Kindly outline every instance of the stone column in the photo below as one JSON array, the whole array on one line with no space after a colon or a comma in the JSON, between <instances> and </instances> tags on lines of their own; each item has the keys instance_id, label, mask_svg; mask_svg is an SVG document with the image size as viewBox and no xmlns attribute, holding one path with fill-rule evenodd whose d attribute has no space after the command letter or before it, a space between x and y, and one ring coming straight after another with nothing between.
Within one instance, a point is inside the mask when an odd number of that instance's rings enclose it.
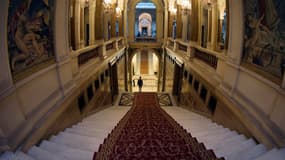
<instances>
[{"instance_id":1,"label":"stone column","mask_svg":"<svg viewBox=\"0 0 285 160\"><path fill-rule=\"evenodd\" d=\"M128 91L128 73L130 73L128 70L129 58L128 51L129 50L125 49L125 54L124 52L125 60L124 66L125 70L124 76L125 82L125 91Z\"/></svg>"},{"instance_id":2,"label":"stone column","mask_svg":"<svg viewBox=\"0 0 285 160\"><path fill-rule=\"evenodd\" d=\"M128 32L128 18L127 20L128 14L127 10L126 8L123 12L123 17L124 15L123 22L123 26L121 27L124 27L123 32L124 33L123 36L125 37L126 43L128 43L127 38L129 36L127 30Z\"/></svg>"},{"instance_id":3,"label":"stone column","mask_svg":"<svg viewBox=\"0 0 285 160\"><path fill-rule=\"evenodd\" d=\"M108 26L109 28L108 24L109 22L111 26L111 19L110 21L111 17L110 19L111 15L110 13L106 13L104 14L103 23L104 21L103 25L104 39L106 42L108 39Z\"/></svg>"},{"instance_id":4,"label":"stone column","mask_svg":"<svg viewBox=\"0 0 285 160\"><path fill-rule=\"evenodd\" d=\"M212 10L212 17L211 22L212 20L212 26L208 26L211 28L212 28L211 35L211 49L216 50L218 37L219 36L218 33L219 33L218 30L218 10L216 9L219 9L215 6Z\"/></svg>"},{"instance_id":5,"label":"stone column","mask_svg":"<svg viewBox=\"0 0 285 160\"><path fill-rule=\"evenodd\" d=\"M81 11L81 2L80 0L76 0L75 2L75 6L73 7L75 7L74 11L75 11L74 16L74 20L75 24L74 22L75 27L74 25L75 31L75 46L76 44L75 49L77 49L75 50L80 49L80 45L81 35L80 37L81 33L80 30L81 26L80 23L81 19L81 15L79 14L81 14L80 9Z\"/></svg>"},{"instance_id":6,"label":"stone column","mask_svg":"<svg viewBox=\"0 0 285 160\"><path fill-rule=\"evenodd\" d=\"M137 61L136 65L137 63L137 68L135 69L137 69L136 73L140 75L141 73L141 52L138 52L136 55Z\"/></svg>"},{"instance_id":7,"label":"stone column","mask_svg":"<svg viewBox=\"0 0 285 160\"><path fill-rule=\"evenodd\" d=\"M134 12L135 14L135 9L131 10L128 10L128 19L129 17L128 22L128 30L126 30L125 29L125 33L127 31L128 33L128 38L130 42L133 42L134 40L135 32L134 34L135 30L134 32L135 25L134 27L135 23L135 16Z\"/></svg>"},{"instance_id":8,"label":"stone column","mask_svg":"<svg viewBox=\"0 0 285 160\"><path fill-rule=\"evenodd\" d=\"M89 45L93 45L95 42L95 23L96 25L95 18L95 13L96 7L95 0L91 0L89 3L89 31L90 29L89 35L90 39L89 40Z\"/></svg>"},{"instance_id":9,"label":"stone column","mask_svg":"<svg viewBox=\"0 0 285 160\"><path fill-rule=\"evenodd\" d=\"M182 16L182 39L183 41L187 41L188 27L188 13L184 13L180 16Z\"/></svg>"},{"instance_id":10,"label":"stone column","mask_svg":"<svg viewBox=\"0 0 285 160\"><path fill-rule=\"evenodd\" d=\"M182 38L182 31L181 33L182 29L182 18L181 13L182 15L181 10L181 8L178 4L177 7L177 14L176 18L177 16L176 25L176 37L177 39Z\"/></svg>"},{"instance_id":11,"label":"stone column","mask_svg":"<svg viewBox=\"0 0 285 160\"><path fill-rule=\"evenodd\" d=\"M98 40L102 40L104 38L103 27L103 9L104 9L102 5L102 0L96 0L96 4L95 17L95 39Z\"/></svg>"},{"instance_id":12,"label":"stone column","mask_svg":"<svg viewBox=\"0 0 285 160\"><path fill-rule=\"evenodd\" d=\"M84 35L85 31L85 28L84 23L85 25L84 21L85 17L84 19L85 16L84 11L84 4L85 6L84 2L82 5L81 3L80 10L80 48L83 48L85 45L85 33Z\"/></svg>"},{"instance_id":13,"label":"stone column","mask_svg":"<svg viewBox=\"0 0 285 160\"><path fill-rule=\"evenodd\" d=\"M151 53L149 49L148 54L148 58L149 64L148 62L149 72L148 70L149 74L153 75L151 74L154 74L154 67L153 62L154 64L153 59L153 54L152 51Z\"/></svg>"},{"instance_id":14,"label":"stone column","mask_svg":"<svg viewBox=\"0 0 285 160\"><path fill-rule=\"evenodd\" d=\"M158 10L160 9L156 9L156 16L157 14L156 19L156 31L157 39L161 41L163 40L163 32L164 34L163 30L164 26L163 28L163 11L162 9Z\"/></svg>"},{"instance_id":15,"label":"stone column","mask_svg":"<svg viewBox=\"0 0 285 160\"><path fill-rule=\"evenodd\" d=\"M164 43L168 42L167 41L168 35L169 37L168 32L168 28L169 20L168 22L169 17L168 12L169 14L168 8L165 7L164 10Z\"/></svg>"},{"instance_id":16,"label":"stone column","mask_svg":"<svg viewBox=\"0 0 285 160\"><path fill-rule=\"evenodd\" d=\"M191 27L190 28L190 40L194 42L197 42L198 40L199 28L198 30L199 26L199 3L198 5L199 1L197 0L192 0L192 6L190 18Z\"/></svg>"}]
</instances>

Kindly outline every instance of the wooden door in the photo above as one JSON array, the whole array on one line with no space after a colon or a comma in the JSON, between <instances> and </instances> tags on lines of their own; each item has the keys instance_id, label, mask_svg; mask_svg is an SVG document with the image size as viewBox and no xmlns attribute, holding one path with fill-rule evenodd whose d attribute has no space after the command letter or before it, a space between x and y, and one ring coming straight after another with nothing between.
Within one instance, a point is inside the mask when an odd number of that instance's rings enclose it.
<instances>
[{"instance_id":1,"label":"wooden door","mask_svg":"<svg viewBox=\"0 0 285 160\"><path fill-rule=\"evenodd\" d=\"M148 69L149 71L148 64L148 51L146 50L142 50L141 53L141 69L140 67L141 71L141 74L148 74Z\"/></svg>"}]
</instances>

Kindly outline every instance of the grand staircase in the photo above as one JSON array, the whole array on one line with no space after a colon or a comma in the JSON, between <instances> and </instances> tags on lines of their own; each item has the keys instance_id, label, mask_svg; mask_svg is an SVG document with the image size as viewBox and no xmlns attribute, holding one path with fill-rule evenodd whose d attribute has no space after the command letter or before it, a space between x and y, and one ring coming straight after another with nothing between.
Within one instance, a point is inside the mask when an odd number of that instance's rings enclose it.
<instances>
[{"instance_id":1,"label":"grand staircase","mask_svg":"<svg viewBox=\"0 0 285 160\"><path fill-rule=\"evenodd\" d=\"M117 124L127 112L131 108L124 106L114 106L106 109L86 118L81 122L63 131L47 140L42 141L39 146L34 146L26 153L17 150L15 153L10 152L6 152L0 156L0 160L92 160L94 153L98 151L100 145ZM223 157L228 160L285 160L285 149L279 149L275 148L268 151L265 146L261 144L257 144L253 139L248 139L243 135L241 135L236 132L217 124L206 118L195 113L191 112L179 107L161 107L193 136L197 138L199 142L203 142L207 149L213 149L217 157Z\"/></svg>"}]
</instances>

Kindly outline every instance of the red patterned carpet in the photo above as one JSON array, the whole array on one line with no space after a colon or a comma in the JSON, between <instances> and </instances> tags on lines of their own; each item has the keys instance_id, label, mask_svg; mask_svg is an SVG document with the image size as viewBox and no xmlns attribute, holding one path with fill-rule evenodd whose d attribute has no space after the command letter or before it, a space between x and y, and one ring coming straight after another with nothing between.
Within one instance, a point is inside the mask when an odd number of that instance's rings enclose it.
<instances>
[{"instance_id":1,"label":"red patterned carpet","mask_svg":"<svg viewBox=\"0 0 285 160\"><path fill-rule=\"evenodd\" d=\"M212 151L206 150L203 144L199 142L188 133L165 112L159 105L156 93L136 93L134 100L134 105L119 123L116 127L100 147L98 152L94 154L93 160L128 160L133 159L148 160L152 159L161 160L214 160L218 159Z\"/></svg>"}]
</instances>

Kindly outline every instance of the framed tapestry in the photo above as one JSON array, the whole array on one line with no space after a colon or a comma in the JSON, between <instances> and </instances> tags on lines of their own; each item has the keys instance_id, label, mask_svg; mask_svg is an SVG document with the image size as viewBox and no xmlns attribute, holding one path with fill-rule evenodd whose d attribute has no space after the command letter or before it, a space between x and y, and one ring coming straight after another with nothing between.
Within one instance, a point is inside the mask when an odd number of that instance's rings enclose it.
<instances>
[{"instance_id":1,"label":"framed tapestry","mask_svg":"<svg viewBox=\"0 0 285 160\"><path fill-rule=\"evenodd\" d=\"M284 74L285 64L285 2L284 0L244 0L244 17L245 23L244 42L242 62L242 65L250 69L280 85Z\"/></svg>"},{"instance_id":2,"label":"framed tapestry","mask_svg":"<svg viewBox=\"0 0 285 160\"><path fill-rule=\"evenodd\" d=\"M51 64L55 63L54 49L53 44L53 22L52 20L53 16L54 0L10 0L9 6L8 25L8 51L11 71L14 81L20 80L50 65Z\"/></svg>"}]
</instances>

